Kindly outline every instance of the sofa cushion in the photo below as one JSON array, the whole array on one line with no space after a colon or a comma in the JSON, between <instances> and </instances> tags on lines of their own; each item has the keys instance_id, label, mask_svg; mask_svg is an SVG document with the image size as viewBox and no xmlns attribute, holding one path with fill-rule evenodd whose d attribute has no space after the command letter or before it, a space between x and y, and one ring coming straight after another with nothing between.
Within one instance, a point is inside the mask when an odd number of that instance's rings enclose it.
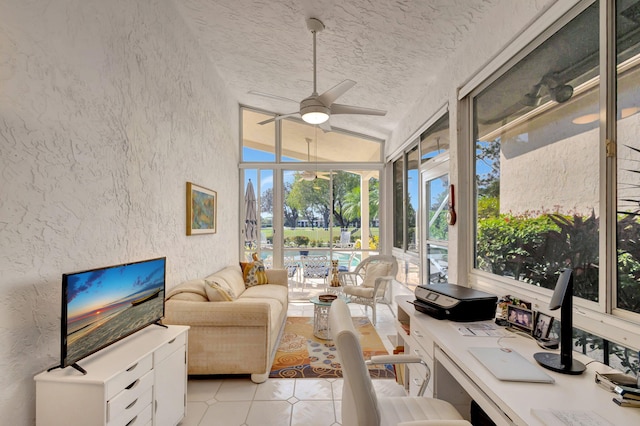
<instances>
[{"instance_id":1,"label":"sofa cushion","mask_svg":"<svg viewBox=\"0 0 640 426\"><path fill-rule=\"evenodd\" d=\"M199 294L187 292L183 292L181 293L177 293L171 296L170 299L173 300L177 300L197 302L205 302L209 301L207 296L203 296ZM169 301L169 298L165 299Z\"/></svg>"},{"instance_id":2,"label":"sofa cushion","mask_svg":"<svg viewBox=\"0 0 640 426\"><path fill-rule=\"evenodd\" d=\"M235 294L227 282L221 279L215 280L209 280L205 280L206 286L206 290L207 296L209 301L214 302L232 301L236 299L236 295Z\"/></svg>"},{"instance_id":3,"label":"sofa cushion","mask_svg":"<svg viewBox=\"0 0 640 426\"><path fill-rule=\"evenodd\" d=\"M245 291L245 285L243 279L242 272L238 264L237 265L229 266L205 278L205 280L216 282L222 285L222 282L226 283L231 291L230 293L234 299L240 296Z\"/></svg>"},{"instance_id":4,"label":"sofa cushion","mask_svg":"<svg viewBox=\"0 0 640 426\"><path fill-rule=\"evenodd\" d=\"M167 300L171 299L180 300L203 301L207 301L208 297L206 292L204 279L194 279L192 280L186 281L170 289L167 294L165 299Z\"/></svg>"},{"instance_id":5,"label":"sofa cushion","mask_svg":"<svg viewBox=\"0 0 640 426\"><path fill-rule=\"evenodd\" d=\"M254 286L247 289L243 293L242 298L244 299L251 298L260 300L265 299L273 299L278 300L283 308L288 304L288 288L284 286L275 284L268 284L264 285Z\"/></svg>"},{"instance_id":6,"label":"sofa cushion","mask_svg":"<svg viewBox=\"0 0 640 426\"><path fill-rule=\"evenodd\" d=\"M243 277L245 285L248 288L253 286L267 284L268 280L265 270L264 264L258 257L255 252L253 255L253 262L241 262L240 265L242 269L243 273Z\"/></svg>"}]
</instances>

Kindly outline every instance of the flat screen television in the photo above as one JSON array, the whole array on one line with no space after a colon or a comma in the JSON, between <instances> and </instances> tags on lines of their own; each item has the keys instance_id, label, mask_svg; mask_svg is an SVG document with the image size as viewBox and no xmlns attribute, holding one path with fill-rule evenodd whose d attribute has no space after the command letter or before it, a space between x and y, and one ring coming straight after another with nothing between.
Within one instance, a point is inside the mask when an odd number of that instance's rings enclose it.
<instances>
[{"instance_id":1,"label":"flat screen television","mask_svg":"<svg viewBox=\"0 0 640 426\"><path fill-rule=\"evenodd\" d=\"M166 257L152 259L65 274L62 275L61 353L61 361L60 368L71 366L86 374L76 362L154 323L158 323L164 316L164 302L166 267Z\"/></svg>"}]
</instances>

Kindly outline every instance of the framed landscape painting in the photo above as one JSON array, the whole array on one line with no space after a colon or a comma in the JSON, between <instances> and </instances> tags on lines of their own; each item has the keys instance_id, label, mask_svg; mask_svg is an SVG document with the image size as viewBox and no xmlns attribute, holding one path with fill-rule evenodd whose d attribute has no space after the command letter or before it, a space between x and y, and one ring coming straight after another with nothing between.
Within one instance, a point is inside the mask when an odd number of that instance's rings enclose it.
<instances>
[{"instance_id":1,"label":"framed landscape painting","mask_svg":"<svg viewBox=\"0 0 640 426\"><path fill-rule=\"evenodd\" d=\"M216 233L217 219L217 192L197 185L187 181L187 235Z\"/></svg>"}]
</instances>

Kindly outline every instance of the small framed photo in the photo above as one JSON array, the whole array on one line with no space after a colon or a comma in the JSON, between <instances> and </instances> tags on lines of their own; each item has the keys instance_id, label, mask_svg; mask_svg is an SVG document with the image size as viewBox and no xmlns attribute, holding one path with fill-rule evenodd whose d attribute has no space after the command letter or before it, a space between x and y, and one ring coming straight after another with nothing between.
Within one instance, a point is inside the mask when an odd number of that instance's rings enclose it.
<instances>
[{"instance_id":1,"label":"small framed photo","mask_svg":"<svg viewBox=\"0 0 640 426\"><path fill-rule=\"evenodd\" d=\"M533 311L529 309L520 306L512 305L507 305L507 319L510 326L525 332L531 335L533 332L534 326L533 322L534 318Z\"/></svg>"},{"instance_id":2,"label":"small framed photo","mask_svg":"<svg viewBox=\"0 0 640 426\"><path fill-rule=\"evenodd\" d=\"M186 234L190 235L216 233L217 219L217 192L197 185L187 181L186 206L187 215L186 219L187 227Z\"/></svg>"},{"instance_id":3,"label":"small framed photo","mask_svg":"<svg viewBox=\"0 0 640 426\"><path fill-rule=\"evenodd\" d=\"M534 338L539 339L547 339L549 335L553 322L554 318L541 312L537 312L535 326L533 334Z\"/></svg>"}]
</instances>

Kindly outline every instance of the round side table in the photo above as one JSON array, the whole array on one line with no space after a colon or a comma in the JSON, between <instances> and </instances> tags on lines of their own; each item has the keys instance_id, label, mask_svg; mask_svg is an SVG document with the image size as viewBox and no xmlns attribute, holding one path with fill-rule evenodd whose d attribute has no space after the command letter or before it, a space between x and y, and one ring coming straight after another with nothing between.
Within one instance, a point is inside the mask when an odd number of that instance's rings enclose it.
<instances>
[{"instance_id":1,"label":"round side table","mask_svg":"<svg viewBox=\"0 0 640 426\"><path fill-rule=\"evenodd\" d=\"M315 337L325 340L330 340L329 314L331 305L331 302L320 301L318 297L311 297L310 302L314 304L314 326L313 333ZM338 297L349 304L349 300L346 296L340 295Z\"/></svg>"}]
</instances>

